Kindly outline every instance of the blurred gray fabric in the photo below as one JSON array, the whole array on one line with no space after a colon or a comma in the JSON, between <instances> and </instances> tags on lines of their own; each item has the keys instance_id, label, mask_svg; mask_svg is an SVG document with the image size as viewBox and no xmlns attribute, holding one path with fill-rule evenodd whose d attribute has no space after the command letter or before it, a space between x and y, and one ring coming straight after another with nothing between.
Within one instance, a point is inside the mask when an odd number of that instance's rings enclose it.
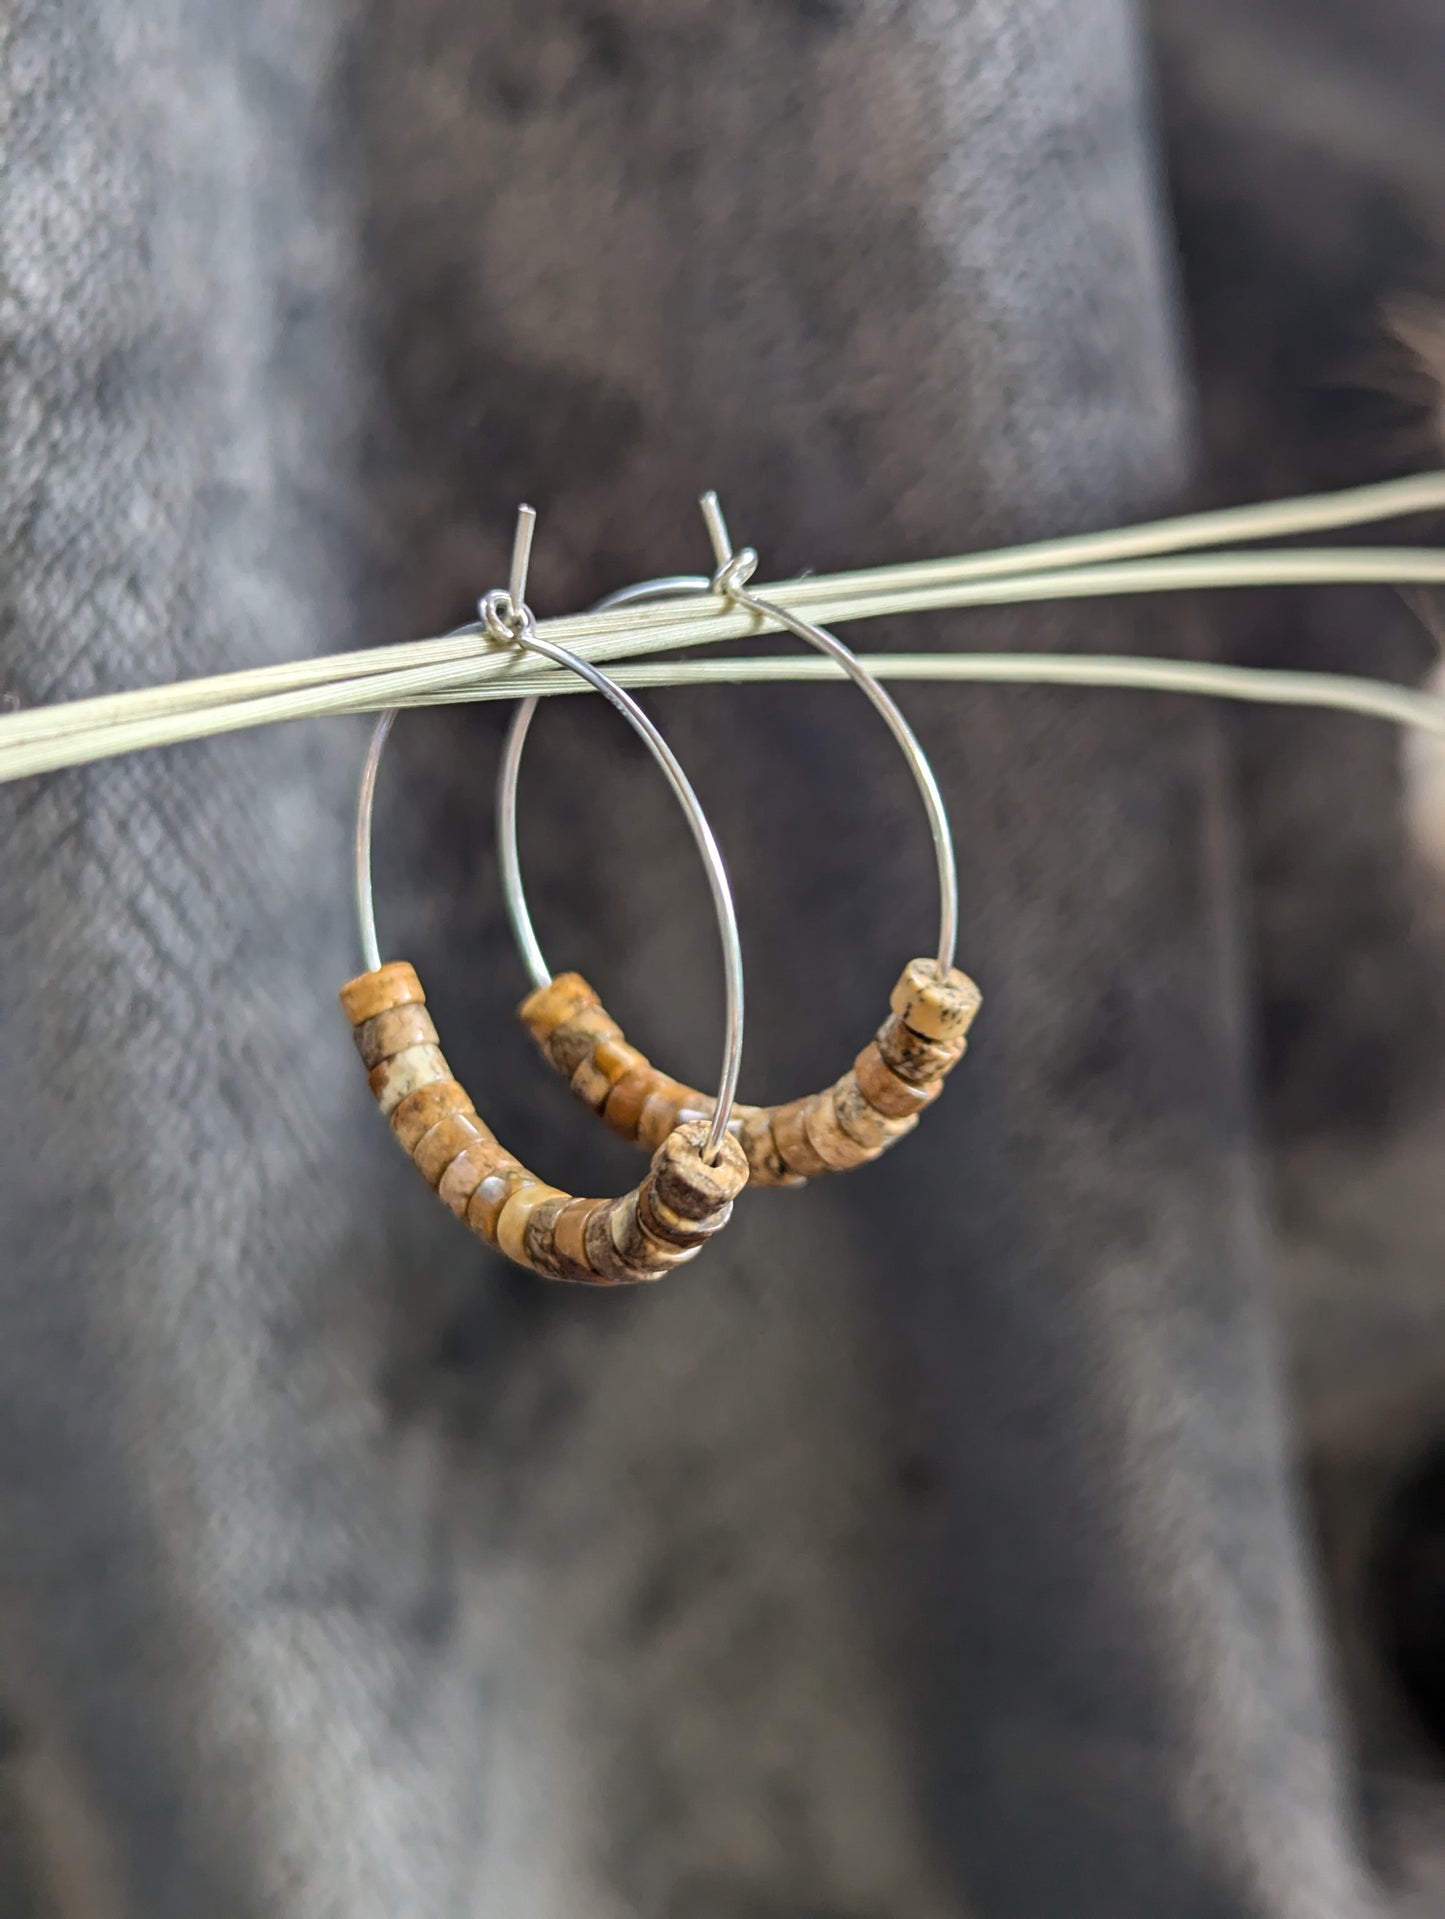
<instances>
[{"instance_id":1,"label":"blurred gray fabric","mask_svg":"<svg viewBox=\"0 0 1445 1919\"><path fill-rule=\"evenodd\" d=\"M635 1299L545 1289L485 1255L421 1191L371 1109L334 998L354 970L346 839L366 729L346 720L269 729L0 789L6 859L0 1028L0 1675L16 1866L44 1914L662 1919L1323 1919L1439 1910L1442 1885L1406 1842L1433 1817L1424 1756L1376 1750L1366 1821L1344 1629L1303 1484L1341 1485L1425 1431L1445 1352L1429 1281L1440 1268L1438 950L1399 829L1394 740L1343 719L1236 727L1197 705L1131 696L958 689L906 693L961 833L964 963L987 995L971 1056L918 1136L875 1168L798 1193L752 1195L698 1266ZM711 483L771 577L1046 535L1409 464L1371 404L1329 398L1386 296L1423 278L1441 141L1424 76L1445 38L1424 4L1159 6L1160 96L1141 19L1121 0L536 4L17 0L0 23L1 690L30 703L442 630L501 578L516 501L541 508L532 600L543 613L705 558L693 497ZM736 878L750 968L749 1096L777 1098L837 1074L930 928L929 852L905 771L864 701L825 687L659 695L650 702L709 806ZM387 761L378 832L383 947L419 964L454 1061L504 1138L573 1190L609 1190L636 1170L541 1070L509 1014L526 983L505 935L490 844L496 709L408 715ZM523 798L546 950L595 977L631 1035L677 1071L706 1074L721 1020L702 878L650 764L591 701L543 714ZM1149 604L931 617L868 644L1199 651L1423 672L1431 649L1389 599Z\"/></svg>"}]
</instances>

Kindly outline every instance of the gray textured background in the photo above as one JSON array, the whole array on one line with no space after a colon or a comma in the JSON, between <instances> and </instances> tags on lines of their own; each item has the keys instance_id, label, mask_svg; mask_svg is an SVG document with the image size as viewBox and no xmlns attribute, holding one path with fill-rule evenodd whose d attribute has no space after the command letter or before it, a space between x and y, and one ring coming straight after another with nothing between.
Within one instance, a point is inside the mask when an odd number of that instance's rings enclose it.
<instances>
[{"instance_id":1,"label":"gray textured background","mask_svg":"<svg viewBox=\"0 0 1445 1919\"><path fill-rule=\"evenodd\" d=\"M855 1179L753 1199L699 1268L636 1300L543 1289L481 1255L426 1196L375 1122L333 998L353 959L345 855L362 726L317 722L0 789L6 859L0 935L0 1670L17 1859L58 1914L571 1919L1356 1919L1374 1903L1432 1915L1427 1771L1348 1616L1372 1490L1428 1428L1440 1388L1440 940L1399 829L1394 740L1343 719L1248 724L1146 697L959 690L907 695L962 830L964 959L988 997L970 1061L915 1141ZM543 509L532 597L543 612L702 557L691 498L712 483L771 573L878 562L1388 471L1430 456L1375 377L1382 298L1430 283L1445 32L1425 3L1159 5L1157 94L1140 17L1120 0L797 0L355 4L334 0L17 0L0 23L0 581L5 689L30 702L441 629L500 577L515 500ZM863 702L826 687L655 698L731 854L751 965L751 1097L822 1083L870 1030L901 959L928 942L928 853L903 771ZM422 967L454 1060L506 1138L573 1188L604 1190L634 1164L561 1096L508 1022L523 979L504 939L489 841L498 713L411 717L389 757L381 830L383 942ZM640 1044L692 1074L714 1056L718 990L699 877L651 769L607 717L572 702L543 716L524 818L548 951L591 972ZM879 643L1189 650L1422 672L1428 638L1388 596L968 614L869 638Z\"/></svg>"}]
</instances>

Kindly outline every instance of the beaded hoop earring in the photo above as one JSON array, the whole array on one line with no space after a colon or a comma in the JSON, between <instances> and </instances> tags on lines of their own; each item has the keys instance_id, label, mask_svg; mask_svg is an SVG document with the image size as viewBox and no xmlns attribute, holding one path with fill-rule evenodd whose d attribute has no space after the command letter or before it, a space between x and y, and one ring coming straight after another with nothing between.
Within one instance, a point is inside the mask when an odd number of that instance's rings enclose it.
<instances>
[{"instance_id":1,"label":"beaded hoop earring","mask_svg":"<svg viewBox=\"0 0 1445 1919\"><path fill-rule=\"evenodd\" d=\"M872 1161L916 1126L920 1113L940 1095L945 1077L962 1056L982 997L972 980L953 965L957 918L956 860L946 809L929 761L899 708L879 682L834 635L793 613L745 591L758 559L752 548L734 555L715 494L701 501L719 567L711 580L676 577L622 590L600 603L609 607L684 592L711 591L778 624L832 658L871 701L902 748L925 805L937 864L940 905L936 957L910 961L892 992L890 1015L841 1080L821 1092L771 1107L737 1105L730 1121L757 1185L787 1186ZM674 1080L630 1046L588 982L574 971L553 976L537 941L522 880L517 837L517 789L522 753L539 700L532 696L518 703L498 772L498 855L513 933L535 988L518 1010L545 1057L578 1098L624 1138L652 1150L673 1127L717 1114L707 1096Z\"/></svg>"},{"instance_id":2,"label":"beaded hoop earring","mask_svg":"<svg viewBox=\"0 0 1445 1919\"><path fill-rule=\"evenodd\" d=\"M377 774L396 711L384 712L374 729L360 787L356 833L356 882L359 931L367 970L342 988L340 997L378 1105L405 1151L451 1211L489 1244L542 1277L606 1286L654 1280L692 1258L730 1216L733 1200L748 1180L748 1161L730 1130L744 1028L742 963L733 904L721 856L697 797L659 731L630 695L588 661L540 637L519 591L525 562L514 566L514 592L489 595L482 605L485 630L577 673L627 718L659 764L684 811L705 865L723 946L727 1005L726 1036L718 1093L705 1116L681 1118L658 1133L651 1168L638 1187L617 1200L576 1198L536 1177L500 1145L447 1065L415 969L403 960L381 964L373 910L371 836ZM630 1048L614 1059L601 1032L573 1022L572 1071L589 1064L597 1075L630 1064Z\"/></svg>"}]
</instances>

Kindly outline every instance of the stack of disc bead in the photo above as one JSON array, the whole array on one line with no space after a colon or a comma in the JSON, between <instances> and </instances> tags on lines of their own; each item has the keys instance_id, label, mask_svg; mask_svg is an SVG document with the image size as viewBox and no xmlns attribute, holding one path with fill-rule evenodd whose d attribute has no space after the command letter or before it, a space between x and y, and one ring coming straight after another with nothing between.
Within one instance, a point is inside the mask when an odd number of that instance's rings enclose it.
<instances>
[{"instance_id":1,"label":"stack of disc bead","mask_svg":"<svg viewBox=\"0 0 1445 1919\"><path fill-rule=\"evenodd\" d=\"M707 1123L681 1121L657 1134L652 1166L638 1188L616 1200L575 1198L541 1180L501 1147L446 1064L416 971L406 962L393 962L350 981L339 994L375 1098L399 1142L446 1205L480 1237L526 1268L545 1277L607 1285L653 1280L695 1256L707 1239L727 1222L735 1195L748 1180L748 1163L736 1139L726 1137L715 1165L704 1158Z\"/></svg>"},{"instance_id":2,"label":"stack of disc bead","mask_svg":"<svg viewBox=\"0 0 1445 1919\"><path fill-rule=\"evenodd\" d=\"M891 1014L842 1079L821 1092L774 1107L736 1106L731 1124L756 1185L795 1185L825 1172L846 1170L874 1159L916 1126L919 1113L939 1095L946 1075L962 1056L982 997L973 981L955 967L942 974L932 960L915 960L906 968L891 996ZM669 1077L629 1044L591 986L579 974L568 971L529 995L518 1011L549 1063L569 1084L573 1093L625 1138L652 1151L678 1125L710 1117L712 1098Z\"/></svg>"}]
</instances>

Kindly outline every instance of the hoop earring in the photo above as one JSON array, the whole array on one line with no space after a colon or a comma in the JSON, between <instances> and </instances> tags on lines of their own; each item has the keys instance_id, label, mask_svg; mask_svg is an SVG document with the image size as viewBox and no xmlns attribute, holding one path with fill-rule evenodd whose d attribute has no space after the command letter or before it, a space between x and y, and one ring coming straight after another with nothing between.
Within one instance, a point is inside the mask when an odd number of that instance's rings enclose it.
<instances>
[{"instance_id":1,"label":"hoop earring","mask_svg":"<svg viewBox=\"0 0 1445 1919\"><path fill-rule=\"evenodd\" d=\"M343 987L340 997L378 1105L421 1174L458 1219L516 1263L546 1278L607 1286L655 1280L692 1258L731 1215L732 1201L748 1180L747 1159L730 1129L741 1055L744 1010L741 954L731 893L721 856L697 797L662 735L632 697L591 663L540 636L523 597L530 523L520 526L511 590L487 595L477 627L575 672L625 716L661 767L683 810L705 864L723 946L727 1007L725 1043L718 1093L707 1114L681 1119L659 1133L651 1168L638 1187L617 1200L576 1198L536 1177L501 1146L448 1066L416 972L407 961L381 962L374 915L371 863L372 820L378 771L397 710L382 713L372 735L359 792L355 857L358 922L366 971ZM572 1070L588 1063L594 1073L631 1069L632 1051L606 1045L608 1021L573 1022Z\"/></svg>"},{"instance_id":2,"label":"hoop earring","mask_svg":"<svg viewBox=\"0 0 1445 1919\"><path fill-rule=\"evenodd\" d=\"M778 624L835 660L879 712L903 751L927 811L937 867L940 905L936 957L910 961L892 992L890 1015L844 1077L820 1093L769 1107L736 1106L731 1122L756 1185L787 1186L870 1162L914 1128L963 1052L982 997L972 980L953 965L957 919L956 859L946 809L928 758L894 700L842 642L826 630L745 590L758 561L750 547L734 555L716 496L708 493L701 502L718 565L712 580L679 576L624 589L600 604L612 606L686 592L711 591ZM707 1096L671 1078L630 1047L591 986L577 972L552 975L536 938L521 874L517 835L517 789L522 753L538 701L535 695L519 702L508 733L498 777L498 845L506 901L516 941L535 987L518 1012L553 1069L568 1081L573 1094L623 1137L650 1150L676 1125L717 1113ZM625 1057L632 1062L624 1074L609 1069Z\"/></svg>"}]
</instances>

